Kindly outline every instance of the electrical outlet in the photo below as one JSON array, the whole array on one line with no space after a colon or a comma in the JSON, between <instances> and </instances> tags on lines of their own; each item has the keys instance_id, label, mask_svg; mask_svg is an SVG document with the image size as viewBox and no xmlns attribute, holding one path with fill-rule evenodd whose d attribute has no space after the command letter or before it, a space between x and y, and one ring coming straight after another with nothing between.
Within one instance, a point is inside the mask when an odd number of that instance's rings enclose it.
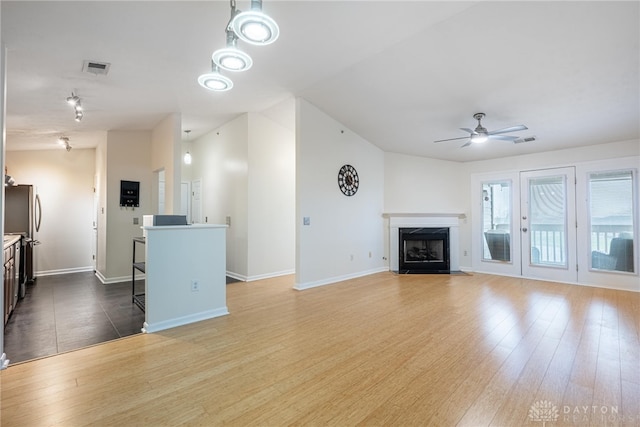
<instances>
[{"instance_id":1,"label":"electrical outlet","mask_svg":"<svg viewBox=\"0 0 640 427\"><path fill-rule=\"evenodd\" d=\"M191 283L191 291L194 292L198 292L200 288L200 284L198 280L192 280Z\"/></svg>"},{"instance_id":2,"label":"electrical outlet","mask_svg":"<svg viewBox=\"0 0 640 427\"><path fill-rule=\"evenodd\" d=\"M369 258L372 258L372 253L373 252L369 251Z\"/></svg>"},{"instance_id":3,"label":"electrical outlet","mask_svg":"<svg viewBox=\"0 0 640 427\"><path fill-rule=\"evenodd\" d=\"M469 255L468 254L467 250L464 250L463 255L465 256Z\"/></svg>"},{"instance_id":4,"label":"electrical outlet","mask_svg":"<svg viewBox=\"0 0 640 427\"><path fill-rule=\"evenodd\" d=\"M350 260L353 261L354 260L354 256L352 253L350 256Z\"/></svg>"},{"instance_id":5,"label":"electrical outlet","mask_svg":"<svg viewBox=\"0 0 640 427\"><path fill-rule=\"evenodd\" d=\"M138 217L134 217L133 219L133 223L134 225L138 225L139 223L139 219Z\"/></svg>"}]
</instances>

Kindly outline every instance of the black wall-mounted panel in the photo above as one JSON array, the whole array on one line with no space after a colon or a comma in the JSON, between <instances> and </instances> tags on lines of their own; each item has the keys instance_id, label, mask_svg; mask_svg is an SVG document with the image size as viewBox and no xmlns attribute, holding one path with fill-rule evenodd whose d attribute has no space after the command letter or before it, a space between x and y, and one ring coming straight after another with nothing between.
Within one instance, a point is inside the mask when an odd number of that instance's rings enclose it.
<instances>
[{"instance_id":1,"label":"black wall-mounted panel","mask_svg":"<svg viewBox=\"0 0 640 427\"><path fill-rule=\"evenodd\" d=\"M121 180L120 197L120 206L133 207L139 207L139 191L140 183L136 181L129 181Z\"/></svg>"}]
</instances>

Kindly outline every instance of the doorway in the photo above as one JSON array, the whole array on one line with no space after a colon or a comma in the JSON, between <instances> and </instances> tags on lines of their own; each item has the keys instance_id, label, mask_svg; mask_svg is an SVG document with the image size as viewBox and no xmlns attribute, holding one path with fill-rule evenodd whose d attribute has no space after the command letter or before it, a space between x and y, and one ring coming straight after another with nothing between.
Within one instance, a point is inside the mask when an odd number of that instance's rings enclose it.
<instances>
[{"instance_id":1,"label":"doorway","mask_svg":"<svg viewBox=\"0 0 640 427\"><path fill-rule=\"evenodd\" d=\"M191 181L191 223L197 224L198 223L202 223L202 214L201 191L201 179Z\"/></svg>"},{"instance_id":2,"label":"doorway","mask_svg":"<svg viewBox=\"0 0 640 427\"><path fill-rule=\"evenodd\" d=\"M520 203L521 261L522 275L526 277L571 283L577 282L577 274L576 189L575 168L568 167L543 170L520 172Z\"/></svg>"},{"instance_id":3,"label":"doorway","mask_svg":"<svg viewBox=\"0 0 640 427\"><path fill-rule=\"evenodd\" d=\"M473 178L474 197L476 201L473 205L473 263L475 271L504 275L573 283L577 282L576 201L575 167L560 168L493 174Z\"/></svg>"}]
</instances>

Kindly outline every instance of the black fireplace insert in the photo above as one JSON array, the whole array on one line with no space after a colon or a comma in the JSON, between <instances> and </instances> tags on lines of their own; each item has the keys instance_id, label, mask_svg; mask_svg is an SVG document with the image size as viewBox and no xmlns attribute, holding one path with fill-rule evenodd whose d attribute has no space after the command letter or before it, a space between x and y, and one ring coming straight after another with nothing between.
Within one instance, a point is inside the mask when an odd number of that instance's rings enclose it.
<instances>
[{"instance_id":1,"label":"black fireplace insert","mask_svg":"<svg viewBox=\"0 0 640 427\"><path fill-rule=\"evenodd\" d=\"M399 273L404 274L446 274L450 273L449 240L449 228L399 228Z\"/></svg>"}]
</instances>

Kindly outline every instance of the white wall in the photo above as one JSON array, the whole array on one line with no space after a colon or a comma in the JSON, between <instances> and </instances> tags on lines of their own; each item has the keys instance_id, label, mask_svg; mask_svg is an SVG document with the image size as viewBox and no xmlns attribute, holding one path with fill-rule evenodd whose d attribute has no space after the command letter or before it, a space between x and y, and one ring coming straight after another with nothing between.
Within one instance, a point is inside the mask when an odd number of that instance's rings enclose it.
<instances>
[{"instance_id":1,"label":"white wall","mask_svg":"<svg viewBox=\"0 0 640 427\"><path fill-rule=\"evenodd\" d=\"M182 166L181 147L181 119L179 114L175 113L169 115L152 130L152 137L151 166L153 171L165 170L165 185L164 214L179 214L181 198L180 195L181 170Z\"/></svg>"},{"instance_id":2,"label":"white wall","mask_svg":"<svg viewBox=\"0 0 640 427\"><path fill-rule=\"evenodd\" d=\"M106 222L107 190L107 134L105 131L104 137L98 144L96 148L95 165L95 186L97 194L97 206L95 206L96 211L94 215L97 227L96 272L105 272L107 259L106 242L106 235L107 231Z\"/></svg>"},{"instance_id":3,"label":"white wall","mask_svg":"<svg viewBox=\"0 0 640 427\"><path fill-rule=\"evenodd\" d=\"M34 253L35 259L36 275L41 275L81 271L92 271L93 267L92 257L94 253L93 241L94 183L96 149L73 149L68 152L61 147L51 150L10 151L6 153L6 160L9 172L19 184L30 184L34 186L41 200L42 216L40 229L37 233L37 237L41 244L36 247Z\"/></svg>"},{"instance_id":4,"label":"white wall","mask_svg":"<svg viewBox=\"0 0 640 427\"><path fill-rule=\"evenodd\" d=\"M297 258L296 263L296 288L300 289L327 284L367 274L385 269L383 230L384 156L382 151L354 133L303 99L298 99L296 103L296 229ZM359 190L354 196L348 197L342 194L338 187L337 179L338 171L345 164L351 164L358 171L360 182ZM309 217L310 225L303 225L303 217Z\"/></svg>"},{"instance_id":5,"label":"white wall","mask_svg":"<svg viewBox=\"0 0 640 427\"><path fill-rule=\"evenodd\" d=\"M144 332L154 332L227 314L225 268L225 226L208 225L144 227L147 234L145 255L146 269L145 292L145 317ZM195 292L192 287L197 280L198 288Z\"/></svg>"},{"instance_id":6,"label":"white wall","mask_svg":"<svg viewBox=\"0 0 640 427\"><path fill-rule=\"evenodd\" d=\"M541 169L547 168L569 166L579 162L598 160L640 155L640 140L617 142L570 149L561 149L555 151L489 160L465 163L463 169L466 173L465 181L469 182L468 179L472 173L478 173L500 171L515 171Z\"/></svg>"},{"instance_id":7,"label":"white wall","mask_svg":"<svg viewBox=\"0 0 640 427\"><path fill-rule=\"evenodd\" d=\"M226 243L227 253L226 269L231 275L243 278L248 275L247 242L248 176L248 115L244 114L194 141L192 148L193 162L191 166L191 172L193 179L201 178L202 182L201 201L203 222L214 224L225 224L226 217L230 217L231 225L227 230Z\"/></svg>"},{"instance_id":8,"label":"white wall","mask_svg":"<svg viewBox=\"0 0 640 427\"><path fill-rule=\"evenodd\" d=\"M462 163L390 153L385 153L384 157L385 161L384 209L387 213L465 214L468 218L470 214L469 195L469 181ZM469 240L470 232L470 223L466 217L460 220L459 239L459 251L460 269L470 269L471 263L470 253L471 244ZM389 248L387 232L385 232L385 240L386 258L389 259Z\"/></svg>"},{"instance_id":9,"label":"white wall","mask_svg":"<svg viewBox=\"0 0 640 427\"><path fill-rule=\"evenodd\" d=\"M105 253L104 264L98 263L97 269L98 277L105 283L118 282L130 280L131 274L132 238L142 235L142 215L154 213L151 196L153 175L151 171L151 133L147 131L111 131L107 133L106 152L106 176L100 177L106 181L106 198L99 197L100 201L98 220L99 234L99 250ZM119 207L120 180L135 181L140 182L140 204L139 208L125 207ZM134 224L134 218L138 219L139 224Z\"/></svg>"},{"instance_id":10,"label":"white wall","mask_svg":"<svg viewBox=\"0 0 640 427\"><path fill-rule=\"evenodd\" d=\"M5 47L0 33L0 132L0 136L2 139L2 149L0 153L0 169L4 170L5 161L6 141L5 115L6 99L5 59L6 55ZM3 334L4 327L0 333L0 369L4 369L8 364L4 350L4 332ZM4 192L0 197L0 211L4 216ZM4 217L2 217L0 221L0 229L2 236L4 233ZM4 307L4 290L0 296L0 307Z\"/></svg>"},{"instance_id":11,"label":"white wall","mask_svg":"<svg viewBox=\"0 0 640 427\"><path fill-rule=\"evenodd\" d=\"M295 133L258 113L250 113L248 117L249 132L248 137L248 264L248 279L252 280L277 275L294 273L295 261Z\"/></svg>"},{"instance_id":12,"label":"white wall","mask_svg":"<svg viewBox=\"0 0 640 427\"><path fill-rule=\"evenodd\" d=\"M294 272L295 259L295 140L293 131L258 113L248 113L240 116L189 144L193 162L188 173L182 175L202 180L201 200L203 222L223 224L229 219L230 225L227 231L227 274L238 279L250 281Z\"/></svg>"}]
</instances>

